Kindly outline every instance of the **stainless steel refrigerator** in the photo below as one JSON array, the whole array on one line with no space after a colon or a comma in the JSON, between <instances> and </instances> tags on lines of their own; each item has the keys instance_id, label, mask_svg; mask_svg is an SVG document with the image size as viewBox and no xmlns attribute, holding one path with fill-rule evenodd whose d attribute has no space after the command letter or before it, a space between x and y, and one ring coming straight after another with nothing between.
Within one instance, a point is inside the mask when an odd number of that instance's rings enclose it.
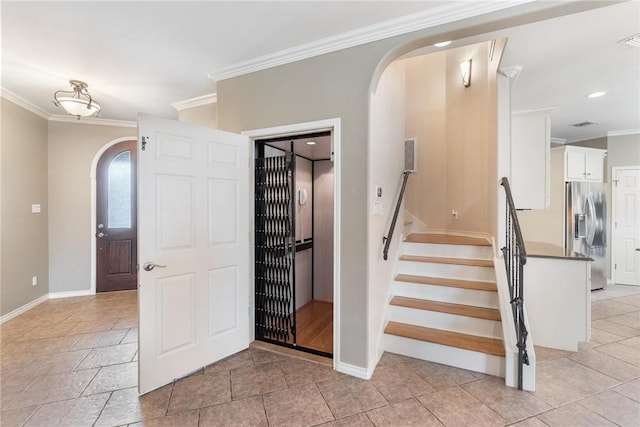
<instances>
[{"instance_id":1,"label":"stainless steel refrigerator","mask_svg":"<svg viewBox=\"0 0 640 427\"><path fill-rule=\"evenodd\" d=\"M606 261L606 187L604 183L573 182L566 182L566 199L565 204L566 212L565 227L566 225L565 247L583 255L590 257L594 260L591 264L591 290L602 289L606 284L606 277L605 273Z\"/></svg>"}]
</instances>

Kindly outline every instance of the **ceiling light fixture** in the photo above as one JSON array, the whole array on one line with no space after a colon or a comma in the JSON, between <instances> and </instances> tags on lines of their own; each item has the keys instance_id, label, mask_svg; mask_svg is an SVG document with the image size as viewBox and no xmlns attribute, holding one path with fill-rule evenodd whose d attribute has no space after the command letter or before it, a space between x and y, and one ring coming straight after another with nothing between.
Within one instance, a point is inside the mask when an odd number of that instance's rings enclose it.
<instances>
[{"instance_id":1,"label":"ceiling light fixture","mask_svg":"<svg viewBox=\"0 0 640 427\"><path fill-rule=\"evenodd\" d=\"M438 48L445 47L452 43L452 41L442 41L444 42L439 42L434 44L433 46L438 47Z\"/></svg>"},{"instance_id":2,"label":"ceiling light fixture","mask_svg":"<svg viewBox=\"0 0 640 427\"><path fill-rule=\"evenodd\" d=\"M316 145L316 142L314 141L307 141L306 144L309 145Z\"/></svg>"},{"instance_id":3,"label":"ceiling light fixture","mask_svg":"<svg viewBox=\"0 0 640 427\"><path fill-rule=\"evenodd\" d=\"M586 97L591 98L596 98L604 96L608 92L604 91L596 91L598 92L593 92L586 95Z\"/></svg>"},{"instance_id":4,"label":"ceiling light fixture","mask_svg":"<svg viewBox=\"0 0 640 427\"><path fill-rule=\"evenodd\" d=\"M471 83L471 64L472 60L470 59L460 63L460 67L462 76L462 82L464 86L465 87L469 87Z\"/></svg>"},{"instance_id":5,"label":"ceiling light fixture","mask_svg":"<svg viewBox=\"0 0 640 427\"><path fill-rule=\"evenodd\" d=\"M67 91L60 90L55 92L53 104L62 107L68 114L75 115L78 119L96 114L101 110L100 104L92 98L87 89L88 85L84 82L77 80L69 80L73 90ZM65 94L71 95L66 97ZM64 96L59 96L60 93Z\"/></svg>"}]
</instances>

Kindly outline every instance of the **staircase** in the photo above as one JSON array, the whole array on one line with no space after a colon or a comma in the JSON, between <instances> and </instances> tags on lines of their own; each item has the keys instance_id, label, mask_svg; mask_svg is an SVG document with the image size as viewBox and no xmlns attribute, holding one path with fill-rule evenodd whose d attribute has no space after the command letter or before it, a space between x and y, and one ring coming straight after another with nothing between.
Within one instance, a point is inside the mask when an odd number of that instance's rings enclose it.
<instances>
[{"instance_id":1,"label":"staircase","mask_svg":"<svg viewBox=\"0 0 640 427\"><path fill-rule=\"evenodd\" d=\"M392 297L387 312L387 324L384 337L385 351L498 376L505 376L505 353L502 341L502 333L491 243L483 238L427 233L411 233L403 241L397 269L398 273L392 285Z\"/></svg>"}]
</instances>

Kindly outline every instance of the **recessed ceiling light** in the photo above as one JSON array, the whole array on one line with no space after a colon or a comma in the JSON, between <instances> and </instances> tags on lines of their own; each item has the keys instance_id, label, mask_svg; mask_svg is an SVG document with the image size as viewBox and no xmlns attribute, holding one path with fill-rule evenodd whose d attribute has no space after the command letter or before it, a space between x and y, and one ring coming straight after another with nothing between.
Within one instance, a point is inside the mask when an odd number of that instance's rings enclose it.
<instances>
[{"instance_id":1,"label":"recessed ceiling light","mask_svg":"<svg viewBox=\"0 0 640 427\"><path fill-rule=\"evenodd\" d=\"M598 92L593 92L586 95L586 97L591 98L596 98L604 96L607 92L605 91L596 91Z\"/></svg>"},{"instance_id":2,"label":"recessed ceiling light","mask_svg":"<svg viewBox=\"0 0 640 427\"><path fill-rule=\"evenodd\" d=\"M439 42L434 44L434 46L439 48L447 46L453 42L450 41L442 41L444 42Z\"/></svg>"},{"instance_id":3,"label":"recessed ceiling light","mask_svg":"<svg viewBox=\"0 0 640 427\"><path fill-rule=\"evenodd\" d=\"M624 39L619 41L618 43L631 47L640 47L640 33L627 37Z\"/></svg>"},{"instance_id":4,"label":"recessed ceiling light","mask_svg":"<svg viewBox=\"0 0 640 427\"><path fill-rule=\"evenodd\" d=\"M309 145L316 145L316 142L314 141L307 141L306 144Z\"/></svg>"}]
</instances>

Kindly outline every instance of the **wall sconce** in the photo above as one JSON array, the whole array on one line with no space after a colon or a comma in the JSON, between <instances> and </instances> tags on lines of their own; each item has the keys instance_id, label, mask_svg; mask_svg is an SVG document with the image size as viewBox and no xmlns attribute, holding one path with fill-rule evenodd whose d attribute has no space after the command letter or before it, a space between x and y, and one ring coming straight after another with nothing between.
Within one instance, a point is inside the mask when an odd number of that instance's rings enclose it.
<instances>
[{"instance_id":1,"label":"wall sconce","mask_svg":"<svg viewBox=\"0 0 640 427\"><path fill-rule=\"evenodd\" d=\"M464 86L465 87L469 87L471 83L471 64L472 60L470 59L461 63L460 66L462 77L462 82Z\"/></svg>"}]
</instances>

